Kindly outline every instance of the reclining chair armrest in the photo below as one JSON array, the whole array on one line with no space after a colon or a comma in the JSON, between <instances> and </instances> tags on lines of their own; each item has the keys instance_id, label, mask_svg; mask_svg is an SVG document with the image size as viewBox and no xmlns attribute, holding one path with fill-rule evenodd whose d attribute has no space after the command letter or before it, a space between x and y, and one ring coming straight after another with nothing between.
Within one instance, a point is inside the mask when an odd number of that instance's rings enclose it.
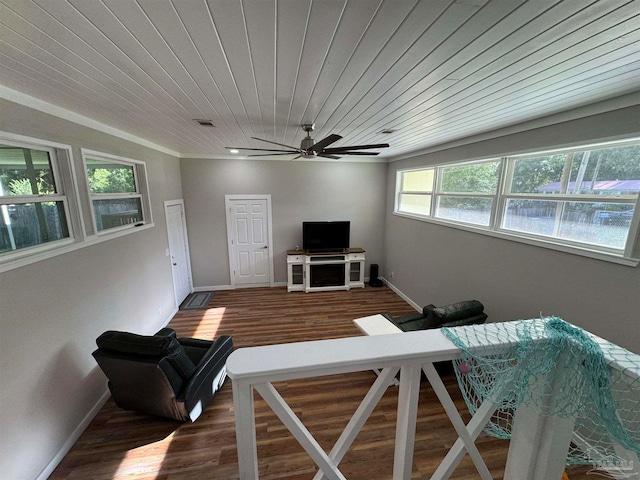
<instances>
[{"instance_id":1,"label":"reclining chair armrest","mask_svg":"<svg viewBox=\"0 0 640 480\"><path fill-rule=\"evenodd\" d=\"M214 344L214 342L210 340L180 337L178 341L194 364L197 366L209 354L209 350Z\"/></svg>"},{"instance_id":2,"label":"reclining chair armrest","mask_svg":"<svg viewBox=\"0 0 640 480\"><path fill-rule=\"evenodd\" d=\"M488 317L486 314L483 313L478 315L459 320L451 321L453 322L448 322L441 324L441 327L452 327L484 323Z\"/></svg>"},{"instance_id":3,"label":"reclining chair armrest","mask_svg":"<svg viewBox=\"0 0 640 480\"><path fill-rule=\"evenodd\" d=\"M169 337L177 338L176 333L174 329L168 327L164 327L154 334L154 336L158 336Z\"/></svg>"},{"instance_id":4,"label":"reclining chair armrest","mask_svg":"<svg viewBox=\"0 0 640 480\"><path fill-rule=\"evenodd\" d=\"M422 319L426 317L424 314L420 313L409 314L393 318L390 314L384 313L383 316L388 320L397 326L409 322Z\"/></svg>"},{"instance_id":5,"label":"reclining chair armrest","mask_svg":"<svg viewBox=\"0 0 640 480\"><path fill-rule=\"evenodd\" d=\"M179 343L185 347L193 347L209 349L214 345L213 341L209 340L193 338L182 337L178 339Z\"/></svg>"},{"instance_id":6,"label":"reclining chair armrest","mask_svg":"<svg viewBox=\"0 0 640 480\"><path fill-rule=\"evenodd\" d=\"M405 315L395 318L395 322L400 325L416 321L425 319L426 317L424 314L420 313L414 313L416 314L411 314Z\"/></svg>"},{"instance_id":7,"label":"reclining chair armrest","mask_svg":"<svg viewBox=\"0 0 640 480\"><path fill-rule=\"evenodd\" d=\"M233 350L233 342L231 336L221 336L213 342L203 341L212 344L203 356L201 362L196 366L196 370L192 377L184 386L178 397L185 402L187 411L190 411L201 398L212 398L219 385L213 386L212 381L221 370L225 368L227 358Z\"/></svg>"},{"instance_id":8,"label":"reclining chair armrest","mask_svg":"<svg viewBox=\"0 0 640 480\"><path fill-rule=\"evenodd\" d=\"M422 310L422 312L424 316L428 316L431 311L437 308L436 306L432 304L427 304L429 305L424 306Z\"/></svg>"}]
</instances>

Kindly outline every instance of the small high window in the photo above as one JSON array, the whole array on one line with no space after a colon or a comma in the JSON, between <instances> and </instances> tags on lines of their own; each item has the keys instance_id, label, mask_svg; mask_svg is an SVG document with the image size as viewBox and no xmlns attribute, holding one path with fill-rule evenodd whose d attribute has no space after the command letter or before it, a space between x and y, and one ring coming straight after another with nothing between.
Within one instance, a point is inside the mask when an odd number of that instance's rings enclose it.
<instances>
[{"instance_id":1,"label":"small high window","mask_svg":"<svg viewBox=\"0 0 640 480\"><path fill-rule=\"evenodd\" d=\"M500 161L492 161L463 165L442 167L437 199L436 217L440 218L486 226L490 225L492 208L495 203L499 179Z\"/></svg>"},{"instance_id":2,"label":"small high window","mask_svg":"<svg viewBox=\"0 0 640 480\"><path fill-rule=\"evenodd\" d=\"M146 172L144 163L136 161L94 152L83 151L84 158L95 226L97 232L113 229L129 227L147 222L149 213L145 179Z\"/></svg>"},{"instance_id":3,"label":"small high window","mask_svg":"<svg viewBox=\"0 0 640 480\"><path fill-rule=\"evenodd\" d=\"M71 237L71 230L68 220L68 211L67 200L62 183L59 179L56 152L54 148L47 148L25 145L0 144L0 255L19 250L51 243Z\"/></svg>"},{"instance_id":4,"label":"small high window","mask_svg":"<svg viewBox=\"0 0 640 480\"><path fill-rule=\"evenodd\" d=\"M75 169L71 146L0 131L0 273L36 262L98 242L107 241L117 236L133 233L136 226L143 226L140 230L153 227L145 162L81 149L85 169ZM78 180L85 182L86 188L78 188Z\"/></svg>"},{"instance_id":5,"label":"small high window","mask_svg":"<svg viewBox=\"0 0 640 480\"><path fill-rule=\"evenodd\" d=\"M421 169L423 170L404 171L399 173L399 185L398 192L397 209L406 213L417 214L427 216L431 216L431 210L433 186L435 169Z\"/></svg>"}]
</instances>

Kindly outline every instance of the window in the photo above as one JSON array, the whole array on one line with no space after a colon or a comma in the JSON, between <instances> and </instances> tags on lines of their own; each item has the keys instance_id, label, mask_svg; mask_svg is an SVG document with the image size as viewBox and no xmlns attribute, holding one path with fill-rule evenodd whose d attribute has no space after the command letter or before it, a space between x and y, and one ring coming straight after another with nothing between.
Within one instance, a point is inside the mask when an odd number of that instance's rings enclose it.
<instances>
[{"instance_id":1,"label":"window","mask_svg":"<svg viewBox=\"0 0 640 480\"><path fill-rule=\"evenodd\" d=\"M96 232L100 232L111 229L120 229L142 224L148 221L149 212L146 192L145 171L144 163L132 160L94 152L83 151L88 184L91 199L93 216Z\"/></svg>"},{"instance_id":2,"label":"window","mask_svg":"<svg viewBox=\"0 0 640 480\"><path fill-rule=\"evenodd\" d=\"M516 158L510 160L513 173L509 176L505 196L505 210L500 227L505 230L536 236L547 237L572 243L583 243L614 251L624 250L628 238L632 219L640 190L640 144L551 154L543 156Z\"/></svg>"},{"instance_id":3,"label":"window","mask_svg":"<svg viewBox=\"0 0 640 480\"><path fill-rule=\"evenodd\" d=\"M51 244L71 237L71 229L68 219L68 204L59 172L55 149L25 144L20 145L3 143L0 146L0 255L42 245Z\"/></svg>"},{"instance_id":4,"label":"window","mask_svg":"<svg viewBox=\"0 0 640 480\"><path fill-rule=\"evenodd\" d=\"M440 218L486 226L490 224L491 214L496 197L499 179L500 161L495 161L486 162L454 166L442 167L440 171L440 184L437 197L436 217Z\"/></svg>"},{"instance_id":5,"label":"window","mask_svg":"<svg viewBox=\"0 0 640 480\"><path fill-rule=\"evenodd\" d=\"M119 236L153 227L145 162L81 149L84 165L76 170L71 146L0 131L0 273ZM79 188L77 181L83 177L86 188Z\"/></svg>"},{"instance_id":6,"label":"window","mask_svg":"<svg viewBox=\"0 0 640 480\"><path fill-rule=\"evenodd\" d=\"M399 192L397 206L397 210L407 213L423 215L427 216L431 215L432 195L435 169L421 169L423 170L404 171L399 173Z\"/></svg>"},{"instance_id":7,"label":"window","mask_svg":"<svg viewBox=\"0 0 640 480\"><path fill-rule=\"evenodd\" d=\"M638 227L637 208L640 191L640 145L637 140L602 146L587 147L475 162L459 163L397 172L398 187L395 213L466 226L495 235L524 239L532 243L548 246L560 245L572 251L605 253L621 257L630 257ZM413 178L420 178L419 188L409 187Z\"/></svg>"}]
</instances>

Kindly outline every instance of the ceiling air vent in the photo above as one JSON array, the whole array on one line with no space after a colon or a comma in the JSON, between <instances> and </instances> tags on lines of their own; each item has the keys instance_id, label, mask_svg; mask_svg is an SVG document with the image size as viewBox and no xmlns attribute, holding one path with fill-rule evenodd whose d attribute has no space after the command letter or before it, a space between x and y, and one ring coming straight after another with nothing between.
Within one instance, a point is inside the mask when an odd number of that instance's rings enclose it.
<instances>
[{"instance_id":1,"label":"ceiling air vent","mask_svg":"<svg viewBox=\"0 0 640 480\"><path fill-rule=\"evenodd\" d=\"M395 132L397 130L389 129L385 129L380 132L382 134L391 134Z\"/></svg>"},{"instance_id":2,"label":"ceiling air vent","mask_svg":"<svg viewBox=\"0 0 640 480\"><path fill-rule=\"evenodd\" d=\"M194 120L202 126L211 127L215 127L211 120L205 119L196 119Z\"/></svg>"}]
</instances>

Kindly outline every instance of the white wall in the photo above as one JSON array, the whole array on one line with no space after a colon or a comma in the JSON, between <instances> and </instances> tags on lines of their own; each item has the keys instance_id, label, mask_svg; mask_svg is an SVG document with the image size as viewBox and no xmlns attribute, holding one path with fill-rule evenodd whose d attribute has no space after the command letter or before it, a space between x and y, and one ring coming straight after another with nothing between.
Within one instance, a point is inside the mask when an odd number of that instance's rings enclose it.
<instances>
[{"instance_id":1,"label":"white wall","mask_svg":"<svg viewBox=\"0 0 640 480\"><path fill-rule=\"evenodd\" d=\"M91 355L98 335L108 329L119 329L149 334L164 324L175 308L170 263L164 253L168 245L162 201L182 197L178 159L0 99L0 130L71 145L77 166L81 165L80 147L146 161L154 227L0 274L0 477L15 480L37 478L68 445L87 415L105 398L106 380Z\"/></svg>"},{"instance_id":2,"label":"white wall","mask_svg":"<svg viewBox=\"0 0 640 480\"><path fill-rule=\"evenodd\" d=\"M428 154L390 164L387 185L384 268L382 274L385 278L394 273L392 283L418 305L434 304L441 305L467 299L478 299L485 304L490 322L537 317L541 314L558 316L635 352L640 352L640 269L574 255L393 215L393 204L396 170L411 166L420 166L476 158L489 158L505 154L629 135L640 136L640 107L636 106L524 132L500 136L500 132L493 132L497 138L439 150ZM640 257L640 241L636 241L635 258Z\"/></svg>"},{"instance_id":3,"label":"white wall","mask_svg":"<svg viewBox=\"0 0 640 480\"><path fill-rule=\"evenodd\" d=\"M365 276L369 274L369 264L382 262L386 172L387 166L383 163L351 163L344 160L331 162L297 162L293 161L182 159L181 169L194 282L195 287L224 287L230 283L224 198L226 194L270 194L272 198L274 277L276 283L286 283L286 251L302 245L302 221L347 220L351 222L351 246L365 248L367 261Z\"/></svg>"}]
</instances>

